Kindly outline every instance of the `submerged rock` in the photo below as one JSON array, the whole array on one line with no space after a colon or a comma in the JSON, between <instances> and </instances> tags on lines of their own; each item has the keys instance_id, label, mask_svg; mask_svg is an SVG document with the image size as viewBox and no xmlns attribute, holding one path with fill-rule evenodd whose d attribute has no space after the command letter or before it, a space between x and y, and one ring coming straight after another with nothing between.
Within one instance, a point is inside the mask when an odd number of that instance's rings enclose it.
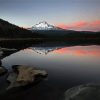
<instances>
[{"instance_id":1,"label":"submerged rock","mask_svg":"<svg viewBox=\"0 0 100 100\"><path fill-rule=\"evenodd\" d=\"M9 73L7 80L11 83L10 84L8 88L9 89L15 87L24 86L34 82L37 75L43 76L47 76L47 72L43 70L34 69L33 67L25 66L19 65L21 66L13 66L13 72Z\"/></svg>"},{"instance_id":2,"label":"submerged rock","mask_svg":"<svg viewBox=\"0 0 100 100\"><path fill-rule=\"evenodd\" d=\"M8 71L3 67L0 67L0 76L5 73Z\"/></svg>"},{"instance_id":3,"label":"submerged rock","mask_svg":"<svg viewBox=\"0 0 100 100\"><path fill-rule=\"evenodd\" d=\"M65 100L100 100L100 85L92 84L85 84L87 85L82 85L75 87L72 88L67 90L65 93Z\"/></svg>"},{"instance_id":4,"label":"submerged rock","mask_svg":"<svg viewBox=\"0 0 100 100\"><path fill-rule=\"evenodd\" d=\"M3 53L4 52L0 50L0 60L2 57Z\"/></svg>"},{"instance_id":5,"label":"submerged rock","mask_svg":"<svg viewBox=\"0 0 100 100\"><path fill-rule=\"evenodd\" d=\"M3 53L4 52L0 50L0 58L2 55Z\"/></svg>"},{"instance_id":6,"label":"submerged rock","mask_svg":"<svg viewBox=\"0 0 100 100\"><path fill-rule=\"evenodd\" d=\"M0 61L0 75L1 75L7 72L7 70L3 67L2 66L1 59Z\"/></svg>"}]
</instances>

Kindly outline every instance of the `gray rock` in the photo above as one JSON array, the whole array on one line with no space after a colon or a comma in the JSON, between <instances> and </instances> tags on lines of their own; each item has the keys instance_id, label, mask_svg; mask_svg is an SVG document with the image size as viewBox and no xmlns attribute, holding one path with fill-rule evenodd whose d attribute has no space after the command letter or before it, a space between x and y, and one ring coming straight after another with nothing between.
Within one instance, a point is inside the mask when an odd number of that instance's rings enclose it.
<instances>
[{"instance_id":1,"label":"gray rock","mask_svg":"<svg viewBox=\"0 0 100 100\"><path fill-rule=\"evenodd\" d=\"M0 50L0 60L2 57L3 53L4 52Z\"/></svg>"},{"instance_id":2,"label":"gray rock","mask_svg":"<svg viewBox=\"0 0 100 100\"><path fill-rule=\"evenodd\" d=\"M1 55L2 57L3 51L0 50L0 57Z\"/></svg>"},{"instance_id":3,"label":"gray rock","mask_svg":"<svg viewBox=\"0 0 100 100\"><path fill-rule=\"evenodd\" d=\"M99 85L95 84L85 84L87 85L82 85L75 87L72 88L67 90L65 93L65 100L100 100L100 85L98 84Z\"/></svg>"},{"instance_id":4,"label":"gray rock","mask_svg":"<svg viewBox=\"0 0 100 100\"><path fill-rule=\"evenodd\" d=\"M0 67L0 76L5 73L8 71L3 67Z\"/></svg>"},{"instance_id":5,"label":"gray rock","mask_svg":"<svg viewBox=\"0 0 100 100\"><path fill-rule=\"evenodd\" d=\"M2 68L2 63L0 59L0 76L7 72L7 71L3 66Z\"/></svg>"},{"instance_id":6,"label":"gray rock","mask_svg":"<svg viewBox=\"0 0 100 100\"><path fill-rule=\"evenodd\" d=\"M9 89L15 87L24 86L34 82L36 76L39 75L43 76L47 76L47 72L43 70L39 70L32 68L34 67L24 66L15 66L17 67L13 67L13 72L9 73L7 80L11 83L10 84L8 88Z\"/></svg>"}]
</instances>

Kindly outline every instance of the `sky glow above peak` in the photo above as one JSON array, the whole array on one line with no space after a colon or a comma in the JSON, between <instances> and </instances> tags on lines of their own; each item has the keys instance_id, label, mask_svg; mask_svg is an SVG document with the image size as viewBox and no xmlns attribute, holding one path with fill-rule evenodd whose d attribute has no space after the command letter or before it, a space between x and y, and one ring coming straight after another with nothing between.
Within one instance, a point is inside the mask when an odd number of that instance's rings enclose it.
<instances>
[{"instance_id":1,"label":"sky glow above peak","mask_svg":"<svg viewBox=\"0 0 100 100\"><path fill-rule=\"evenodd\" d=\"M100 31L100 0L0 0L0 18L8 21L21 27L31 27L38 23L42 21L47 21L49 24L57 26L68 29L81 30L85 30Z\"/></svg>"}]
</instances>

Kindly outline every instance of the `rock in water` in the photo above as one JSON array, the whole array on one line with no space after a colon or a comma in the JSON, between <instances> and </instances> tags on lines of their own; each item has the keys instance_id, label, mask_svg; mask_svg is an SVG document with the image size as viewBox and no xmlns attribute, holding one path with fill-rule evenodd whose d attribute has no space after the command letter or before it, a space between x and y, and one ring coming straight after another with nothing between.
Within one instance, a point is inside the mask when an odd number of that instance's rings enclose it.
<instances>
[{"instance_id":1,"label":"rock in water","mask_svg":"<svg viewBox=\"0 0 100 100\"><path fill-rule=\"evenodd\" d=\"M82 85L75 87L72 88L67 90L65 93L65 100L100 100L100 85L90 84L85 84L87 85Z\"/></svg>"},{"instance_id":2,"label":"rock in water","mask_svg":"<svg viewBox=\"0 0 100 100\"><path fill-rule=\"evenodd\" d=\"M0 59L0 75L1 75L7 72L7 71L3 66L2 68L2 63Z\"/></svg>"},{"instance_id":3,"label":"rock in water","mask_svg":"<svg viewBox=\"0 0 100 100\"><path fill-rule=\"evenodd\" d=\"M1 59L3 55L3 50L2 52L0 48L0 59Z\"/></svg>"},{"instance_id":4,"label":"rock in water","mask_svg":"<svg viewBox=\"0 0 100 100\"><path fill-rule=\"evenodd\" d=\"M9 89L13 87L15 87L24 86L34 82L35 78L35 76L39 75L42 76L47 76L47 72L46 71L34 69L33 67L25 66L20 65L20 66L13 67L13 72L9 73L7 80L11 83L10 84L8 88Z\"/></svg>"},{"instance_id":5,"label":"rock in water","mask_svg":"<svg viewBox=\"0 0 100 100\"><path fill-rule=\"evenodd\" d=\"M7 71L4 67L0 67L0 76L7 72Z\"/></svg>"}]
</instances>

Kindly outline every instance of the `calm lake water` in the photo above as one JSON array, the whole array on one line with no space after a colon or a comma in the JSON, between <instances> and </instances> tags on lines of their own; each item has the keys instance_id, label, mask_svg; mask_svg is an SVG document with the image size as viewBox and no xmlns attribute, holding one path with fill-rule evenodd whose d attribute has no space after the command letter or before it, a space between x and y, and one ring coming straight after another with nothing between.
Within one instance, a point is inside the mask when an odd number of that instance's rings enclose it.
<instances>
[{"instance_id":1,"label":"calm lake water","mask_svg":"<svg viewBox=\"0 0 100 100\"><path fill-rule=\"evenodd\" d=\"M42 69L47 71L48 73L48 77L35 86L33 86L27 89L18 91L17 93L15 92L13 92L13 96L12 96L11 92L9 96L7 95L9 99L12 100L54 100L63 100L64 92L68 89L74 86L87 83L100 83L100 46L98 45L91 45L89 46L69 46L71 47L63 46L48 46L44 47L38 46L30 47L10 55L2 60L3 66L10 70L12 65L27 65Z\"/></svg>"}]
</instances>

